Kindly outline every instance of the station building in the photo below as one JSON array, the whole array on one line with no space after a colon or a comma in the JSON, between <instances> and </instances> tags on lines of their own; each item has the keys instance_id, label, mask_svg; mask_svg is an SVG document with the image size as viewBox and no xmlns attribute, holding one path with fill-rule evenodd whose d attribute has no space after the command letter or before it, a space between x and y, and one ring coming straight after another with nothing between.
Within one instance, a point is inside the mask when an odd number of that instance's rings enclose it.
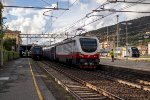
<instances>
[{"instance_id":1,"label":"station building","mask_svg":"<svg viewBox=\"0 0 150 100\"><path fill-rule=\"evenodd\" d=\"M22 44L22 40L20 36L21 31L14 30L16 31L10 30L5 30L4 37L3 36L4 41L6 39L14 39L16 42L15 46L12 46L12 50L19 52L20 46Z\"/></svg>"}]
</instances>

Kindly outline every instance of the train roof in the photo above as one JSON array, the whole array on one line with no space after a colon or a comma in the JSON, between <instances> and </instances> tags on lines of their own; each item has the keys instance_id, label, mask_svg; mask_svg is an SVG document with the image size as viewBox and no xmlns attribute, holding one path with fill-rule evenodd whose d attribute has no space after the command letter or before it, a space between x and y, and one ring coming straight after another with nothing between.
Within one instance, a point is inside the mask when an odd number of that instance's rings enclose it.
<instances>
[{"instance_id":1,"label":"train roof","mask_svg":"<svg viewBox=\"0 0 150 100\"><path fill-rule=\"evenodd\" d=\"M34 46L32 46L31 49L34 49L36 47L41 47L42 49L42 46L36 45Z\"/></svg>"},{"instance_id":2,"label":"train roof","mask_svg":"<svg viewBox=\"0 0 150 100\"><path fill-rule=\"evenodd\" d=\"M95 36L83 36L77 35L79 36L75 36L70 38L65 39L62 41L51 45L50 47L44 49L46 49L51 48L57 45L62 44L66 42L72 41L78 38L98 38Z\"/></svg>"},{"instance_id":3,"label":"train roof","mask_svg":"<svg viewBox=\"0 0 150 100\"><path fill-rule=\"evenodd\" d=\"M83 36L77 35L77 36L65 39L62 41L74 40L76 38L98 38L95 36Z\"/></svg>"}]
</instances>

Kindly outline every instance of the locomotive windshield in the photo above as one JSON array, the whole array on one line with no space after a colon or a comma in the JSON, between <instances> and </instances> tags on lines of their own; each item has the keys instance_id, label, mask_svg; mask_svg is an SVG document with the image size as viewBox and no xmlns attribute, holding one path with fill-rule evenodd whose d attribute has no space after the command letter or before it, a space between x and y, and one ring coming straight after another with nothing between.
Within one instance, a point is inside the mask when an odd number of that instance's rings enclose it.
<instances>
[{"instance_id":1,"label":"locomotive windshield","mask_svg":"<svg viewBox=\"0 0 150 100\"><path fill-rule=\"evenodd\" d=\"M133 53L134 52L139 53L139 52L138 48L134 47L131 47Z\"/></svg>"},{"instance_id":2,"label":"locomotive windshield","mask_svg":"<svg viewBox=\"0 0 150 100\"><path fill-rule=\"evenodd\" d=\"M42 48L37 46L33 48L32 51L33 52L37 54L42 52Z\"/></svg>"},{"instance_id":3,"label":"locomotive windshield","mask_svg":"<svg viewBox=\"0 0 150 100\"><path fill-rule=\"evenodd\" d=\"M140 56L140 52L139 52L138 48L134 47L131 47L132 53L132 57L139 57Z\"/></svg>"},{"instance_id":4,"label":"locomotive windshield","mask_svg":"<svg viewBox=\"0 0 150 100\"><path fill-rule=\"evenodd\" d=\"M95 52L97 49L97 40L96 39L88 38L80 38L80 42L82 50L85 52Z\"/></svg>"}]
</instances>

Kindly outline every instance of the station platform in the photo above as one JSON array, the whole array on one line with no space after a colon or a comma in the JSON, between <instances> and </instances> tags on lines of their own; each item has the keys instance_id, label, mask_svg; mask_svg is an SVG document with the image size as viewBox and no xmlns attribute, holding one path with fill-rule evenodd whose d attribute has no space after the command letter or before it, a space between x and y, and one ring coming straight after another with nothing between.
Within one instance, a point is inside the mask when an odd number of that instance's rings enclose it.
<instances>
[{"instance_id":1,"label":"station platform","mask_svg":"<svg viewBox=\"0 0 150 100\"><path fill-rule=\"evenodd\" d=\"M43 100L43 99L44 98L44 100L51 100L55 100L55 99L51 93L46 87L42 80L42 79L38 78L40 77L33 79L34 74L32 74L32 68L30 66L28 58L22 58L8 62L5 66L1 67L0 68L0 100ZM40 97L43 96L43 95L39 95L43 93L44 93L44 96L45 97ZM35 85L36 81L38 81L37 84L37 86ZM39 90L36 88L39 87ZM35 71L33 68L33 72ZM38 79L39 80L35 80L37 79Z\"/></svg>"},{"instance_id":2,"label":"station platform","mask_svg":"<svg viewBox=\"0 0 150 100\"><path fill-rule=\"evenodd\" d=\"M101 58L100 60L100 64L103 65L110 66L118 68L128 69L129 70L145 72L149 73L150 71L150 61L149 57L148 59L138 58L131 58L125 59L127 58L121 59L122 58L114 60L114 63L113 61L112 63L110 58Z\"/></svg>"}]
</instances>

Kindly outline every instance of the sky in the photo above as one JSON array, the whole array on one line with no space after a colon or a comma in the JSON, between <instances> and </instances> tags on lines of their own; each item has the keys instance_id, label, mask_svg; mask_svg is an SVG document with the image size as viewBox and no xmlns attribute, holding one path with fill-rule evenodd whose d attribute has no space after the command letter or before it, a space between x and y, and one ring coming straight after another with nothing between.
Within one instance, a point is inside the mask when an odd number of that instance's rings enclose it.
<instances>
[{"instance_id":1,"label":"sky","mask_svg":"<svg viewBox=\"0 0 150 100\"><path fill-rule=\"evenodd\" d=\"M29 7L33 7L56 8L57 6L57 1L58 3L58 8L68 9L70 10L49 10L33 9L13 8L4 8L3 11L3 16L7 18L6 20L5 18L5 26L8 26L8 29L21 31L21 34L55 34L55 35L68 33L70 36L73 35L87 32L93 30L94 30L107 26L112 25L117 23L117 20L116 15L119 15L119 22L137 18L144 16L149 16L150 14L130 13L114 13L106 11L96 12L92 12L99 7L98 11L103 6L100 6L108 1L106 0L0 0L3 4L5 6L16 6ZM121 3L108 3L108 4L104 6L104 9L129 10L132 11L150 11L150 6L148 5L137 4ZM23 37L23 44L31 44L38 41L38 44L45 45L49 43L50 39L40 38L42 39L33 38L27 41L27 39ZM128 1L132 1L137 2L135 1L144 2L149 2L150 4L150 0L125 0ZM56 42L62 41L65 38L56 38ZM123 0L118 0L121 1L125 1ZM103 16L104 18L101 17ZM81 30L76 30L79 29Z\"/></svg>"}]
</instances>

